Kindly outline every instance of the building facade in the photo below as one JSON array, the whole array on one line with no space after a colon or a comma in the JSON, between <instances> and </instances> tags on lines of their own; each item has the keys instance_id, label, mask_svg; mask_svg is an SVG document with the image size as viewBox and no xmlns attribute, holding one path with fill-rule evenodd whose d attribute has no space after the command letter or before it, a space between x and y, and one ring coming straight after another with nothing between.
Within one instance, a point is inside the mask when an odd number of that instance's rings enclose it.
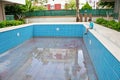
<instances>
[{"instance_id":1,"label":"building facade","mask_svg":"<svg viewBox=\"0 0 120 80\"><path fill-rule=\"evenodd\" d=\"M6 20L5 13L5 8L4 10L5 5L10 4L25 4L25 0L0 0L0 21Z\"/></svg>"},{"instance_id":2,"label":"building facade","mask_svg":"<svg viewBox=\"0 0 120 80\"><path fill-rule=\"evenodd\" d=\"M58 10L65 9L65 4L67 4L69 0L48 0L47 5L48 10Z\"/></svg>"},{"instance_id":3,"label":"building facade","mask_svg":"<svg viewBox=\"0 0 120 80\"><path fill-rule=\"evenodd\" d=\"M58 10L65 9L65 5L69 3L71 1L69 0L48 0L47 5L48 10ZM79 0L79 6L81 10L82 6L84 6L86 3L87 1L90 5L90 7L91 5L93 9L96 9L96 5L98 1L99 0Z\"/></svg>"}]
</instances>

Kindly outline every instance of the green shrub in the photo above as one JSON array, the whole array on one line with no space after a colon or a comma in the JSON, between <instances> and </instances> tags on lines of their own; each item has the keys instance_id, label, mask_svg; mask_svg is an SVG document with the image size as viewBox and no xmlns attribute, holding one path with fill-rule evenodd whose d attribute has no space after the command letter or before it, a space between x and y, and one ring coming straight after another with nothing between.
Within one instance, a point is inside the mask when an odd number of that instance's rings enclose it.
<instances>
[{"instance_id":1,"label":"green shrub","mask_svg":"<svg viewBox=\"0 0 120 80\"><path fill-rule=\"evenodd\" d=\"M107 27L109 26L109 22L107 20L103 20L102 22L102 26L103 25Z\"/></svg>"},{"instance_id":2,"label":"green shrub","mask_svg":"<svg viewBox=\"0 0 120 80\"><path fill-rule=\"evenodd\" d=\"M96 21L96 23L104 26L115 30L120 31L120 23L116 22L115 20L111 20L109 21L102 18L98 18Z\"/></svg>"},{"instance_id":3,"label":"green shrub","mask_svg":"<svg viewBox=\"0 0 120 80\"><path fill-rule=\"evenodd\" d=\"M97 24L103 24L101 23L105 20L102 18L98 18L96 21Z\"/></svg>"},{"instance_id":4,"label":"green shrub","mask_svg":"<svg viewBox=\"0 0 120 80\"><path fill-rule=\"evenodd\" d=\"M4 28L6 25L6 21L2 21L1 23L0 21L0 28Z\"/></svg>"},{"instance_id":5,"label":"green shrub","mask_svg":"<svg viewBox=\"0 0 120 80\"><path fill-rule=\"evenodd\" d=\"M20 25L25 23L25 21L23 20L10 20L8 21L4 21L0 22L0 28L8 27L11 26L15 26Z\"/></svg>"},{"instance_id":6,"label":"green shrub","mask_svg":"<svg viewBox=\"0 0 120 80\"><path fill-rule=\"evenodd\" d=\"M114 29L118 31L120 31L120 23L117 23L113 25L112 29Z\"/></svg>"},{"instance_id":7,"label":"green shrub","mask_svg":"<svg viewBox=\"0 0 120 80\"><path fill-rule=\"evenodd\" d=\"M21 20L24 25L25 21L24 19L23 19L19 19L20 22Z\"/></svg>"},{"instance_id":8,"label":"green shrub","mask_svg":"<svg viewBox=\"0 0 120 80\"><path fill-rule=\"evenodd\" d=\"M43 10L47 10L48 9L44 6L33 6L33 11Z\"/></svg>"}]
</instances>

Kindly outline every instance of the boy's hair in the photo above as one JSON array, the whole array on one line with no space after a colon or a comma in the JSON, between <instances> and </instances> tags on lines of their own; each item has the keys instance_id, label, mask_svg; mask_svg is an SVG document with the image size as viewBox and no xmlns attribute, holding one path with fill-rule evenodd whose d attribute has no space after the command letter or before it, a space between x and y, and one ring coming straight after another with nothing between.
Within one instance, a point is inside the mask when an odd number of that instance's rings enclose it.
<instances>
[{"instance_id":1,"label":"boy's hair","mask_svg":"<svg viewBox=\"0 0 120 80\"><path fill-rule=\"evenodd\" d=\"M90 19L88 19L88 21L93 21Z\"/></svg>"}]
</instances>

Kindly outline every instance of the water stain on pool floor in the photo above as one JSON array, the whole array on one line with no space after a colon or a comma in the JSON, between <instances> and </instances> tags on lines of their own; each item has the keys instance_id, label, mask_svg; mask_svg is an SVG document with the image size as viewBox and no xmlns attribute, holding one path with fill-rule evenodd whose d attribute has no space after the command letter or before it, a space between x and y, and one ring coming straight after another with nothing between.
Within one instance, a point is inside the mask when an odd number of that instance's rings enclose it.
<instances>
[{"instance_id":1,"label":"water stain on pool floor","mask_svg":"<svg viewBox=\"0 0 120 80\"><path fill-rule=\"evenodd\" d=\"M1 65L0 74L0 80L97 80L94 70L91 63L89 61L91 60L86 58L90 57L86 54L86 53L83 41L82 42L82 38L34 38L13 49L7 52L8 53L4 56L0 57L0 63L1 61L0 67Z\"/></svg>"}]
</instances>

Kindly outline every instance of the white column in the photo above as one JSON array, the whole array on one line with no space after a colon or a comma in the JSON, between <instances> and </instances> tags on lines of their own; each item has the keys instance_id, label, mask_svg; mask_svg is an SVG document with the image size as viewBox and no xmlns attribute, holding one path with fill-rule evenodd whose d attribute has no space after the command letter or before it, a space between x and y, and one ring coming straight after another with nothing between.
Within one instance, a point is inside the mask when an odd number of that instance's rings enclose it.
<instances>
[{"instance_id":1,"label":"white column","mask_svg":"<svg viewBox=\"0 0 120 80\"><path fill-rule=\"evenodd\" d=\"M0 3L0 21L2 21L6 19L5 16L4 4L1 0Z\"/></svg>"}]
</instances>

